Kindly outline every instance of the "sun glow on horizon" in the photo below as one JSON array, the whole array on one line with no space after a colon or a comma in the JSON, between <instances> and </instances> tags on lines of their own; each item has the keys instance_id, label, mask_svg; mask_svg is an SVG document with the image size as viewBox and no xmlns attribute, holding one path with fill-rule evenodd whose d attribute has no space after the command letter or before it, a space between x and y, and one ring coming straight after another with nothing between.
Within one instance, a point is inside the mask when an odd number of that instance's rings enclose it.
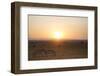
<instances>
[{"instance_id":1,"label":"sun glow on horizon","mask_svg":"<svg viewBox=\"0 0 100 76\"><path fill-rule=\"evenodd\" d=\"M62 32L57 32L59 31L55 32L54 33L54 38L58 40L62 39Z\"/></svg>"},{"instance_id":2,"label":"sun glow on horizon","mask_svg":"<svg viewBox=\"0 0 100 76\"><path fill-rule=\"evenodd\" d=\"M53 16L37 15L29 15L29 19L28 22L29 20L28 31L28 39L31 40L52 40L56 41L60 42L58 41L71 40L87 40L88 38L88 18L86 17L78 17L70 16L72 17L68 16L69 17L65 16L66 17L62 16Z\"/></svg>"}]
</instances>

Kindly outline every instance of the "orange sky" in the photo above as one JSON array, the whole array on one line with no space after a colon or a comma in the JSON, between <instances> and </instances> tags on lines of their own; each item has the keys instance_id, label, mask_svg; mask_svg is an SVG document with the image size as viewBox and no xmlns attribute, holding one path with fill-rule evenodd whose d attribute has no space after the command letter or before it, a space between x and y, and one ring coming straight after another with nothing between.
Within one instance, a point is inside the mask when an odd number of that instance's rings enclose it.
<instances>
[{"instance_id":1,"label":"orange sky","mask_svg":"<svg viewBox=\"0 0 100 76\"><path fill-rule=\"evenodd\" d=\"M62 35L61 39L64 40L86 40L88 35L87 36L88 30L88 18L86 17L71 17L65 16L67 17L59 16L48 16L36 15L38 16L34 15L29 15L29 23L28 36L29 40L50 40L54 39L54 33L57 32L61 32L62 34Z\"/></svg>"}]
</instances>

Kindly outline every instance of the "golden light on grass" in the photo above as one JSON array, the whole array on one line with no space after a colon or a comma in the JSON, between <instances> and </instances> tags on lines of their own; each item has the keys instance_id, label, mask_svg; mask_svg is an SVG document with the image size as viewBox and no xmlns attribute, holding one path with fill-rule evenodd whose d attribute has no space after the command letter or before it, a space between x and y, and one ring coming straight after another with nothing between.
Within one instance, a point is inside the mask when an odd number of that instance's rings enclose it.
<instances>
[{"instance_id":1,"label":"golden light on grass","mask_svg":"<svg viewBox=\"0 0 100 76\"><path fill-rule=\"evenodd\" d=\"M57 32L59 31L55 32L54 33L54 37L57 41L58 40L62 39L62 32Z\"/></svg>"}]
</instances>

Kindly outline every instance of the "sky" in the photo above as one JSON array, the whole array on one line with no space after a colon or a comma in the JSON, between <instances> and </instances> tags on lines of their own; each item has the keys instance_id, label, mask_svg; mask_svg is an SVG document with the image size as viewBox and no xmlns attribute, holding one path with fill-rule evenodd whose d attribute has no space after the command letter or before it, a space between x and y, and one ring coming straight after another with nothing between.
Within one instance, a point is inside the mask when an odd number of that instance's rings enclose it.
<instances>
[{"instance_id":1,"label":"sky","mask_svg":"<svg viewBox=\"0 0 100 76\"><path fill-rule=\"evenodd\" d=\"M35 15L29 15L28 18L28 39L31 40L51 40L59 38L59 39L66 40L86 40L88 36L88 18L86 17L77 17L61 16L51 16Z\"/></svg>"}]
</instances>

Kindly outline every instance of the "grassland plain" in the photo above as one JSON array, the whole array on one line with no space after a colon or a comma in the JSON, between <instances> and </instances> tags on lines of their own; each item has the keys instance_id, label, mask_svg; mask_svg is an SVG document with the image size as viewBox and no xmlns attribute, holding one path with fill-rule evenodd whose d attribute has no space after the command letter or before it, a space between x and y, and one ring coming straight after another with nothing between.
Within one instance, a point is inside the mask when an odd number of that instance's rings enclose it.
<instances>
[{"instance_id":1,"label":"grassland plain","mask_svg":"<svg viewBox=\"0 0 100 76\"><path fill-rule=\"evenodd\" d=\"M29 40L28 43L28 60L46 60L61 59L68 59L83 58L87 58L88 56L88 48L87 50L88 46L87 48L88 43L87 40L64 40L60 41L46 40Z\"/></svg>"}]
</instances>

